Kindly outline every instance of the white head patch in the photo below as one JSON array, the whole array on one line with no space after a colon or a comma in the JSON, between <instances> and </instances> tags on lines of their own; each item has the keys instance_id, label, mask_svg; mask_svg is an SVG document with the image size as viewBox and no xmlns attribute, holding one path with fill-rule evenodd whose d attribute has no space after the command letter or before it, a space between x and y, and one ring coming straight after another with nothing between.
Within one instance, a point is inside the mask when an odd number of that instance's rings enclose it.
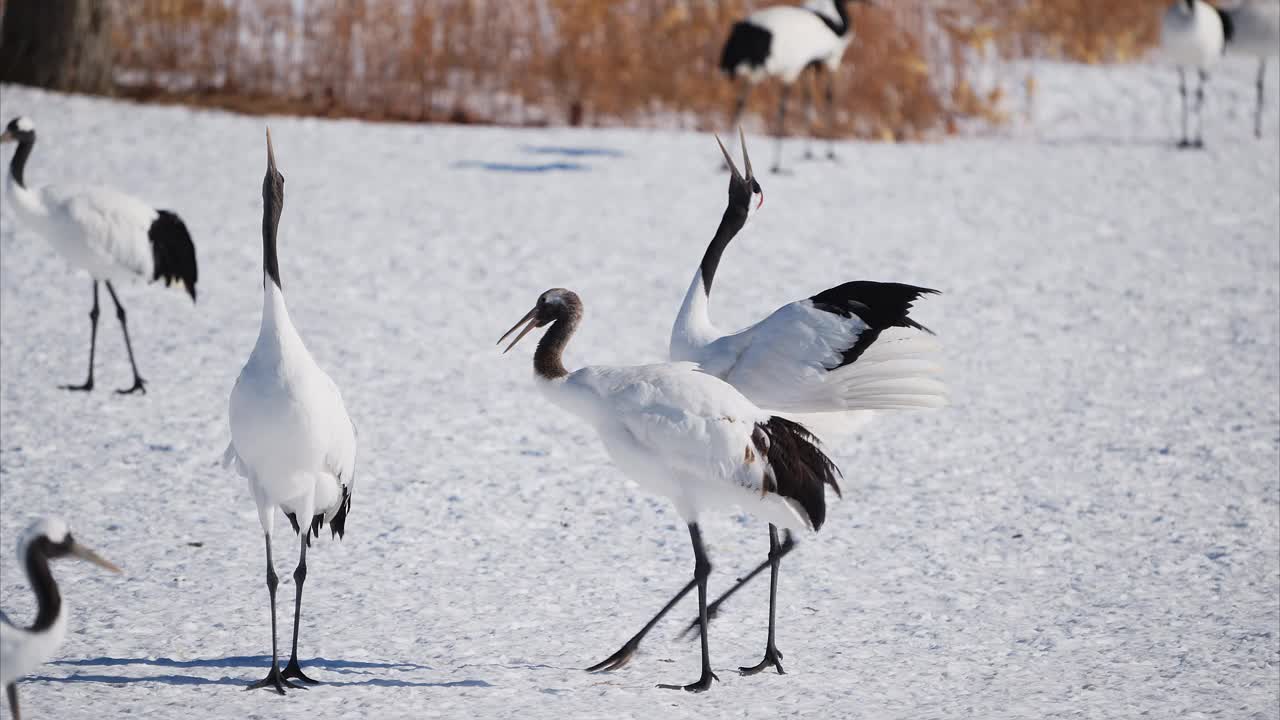
<instances>
[{"instance_id":1,"label":"white head patch","mask_svg":"<svg viewBox=\"0 0 1280 720\"><path fill-rule=\"evenodd\" d=\"M18 556L20 563L25 563L29 545L41 537L45 537L55 544L63 542L69 534L69 530L65 522L57 518L40 518L33 522L21 535L18 542Z\"/></svg>"},{"instance_id":2,"label":"white head patch","mask_svg":"<svg viewBox=\"0 0 1280 720\"><path fill-rule=\"evenodd\" d=\"M26 116L21 116L16 119L15 124L18 130L25 132L29 132L35 129L34 123Z\"/></svg>"}]
</instances>

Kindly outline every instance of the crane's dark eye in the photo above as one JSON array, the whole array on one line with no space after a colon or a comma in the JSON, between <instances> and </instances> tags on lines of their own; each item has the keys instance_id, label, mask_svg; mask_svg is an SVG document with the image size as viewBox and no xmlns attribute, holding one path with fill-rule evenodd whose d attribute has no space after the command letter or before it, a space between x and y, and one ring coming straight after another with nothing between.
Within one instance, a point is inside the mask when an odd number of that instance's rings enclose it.
<instances>
[{"instance_id":1,"label":"crane's dark eye","mask_svg":"<svg viewBox=\"0 0 1280 720\"><path fill-rule=\"evenodd\" d=\"M752 178L752 193L762 193L762 189L756 180Z\"/></svg>"}]
</instances>

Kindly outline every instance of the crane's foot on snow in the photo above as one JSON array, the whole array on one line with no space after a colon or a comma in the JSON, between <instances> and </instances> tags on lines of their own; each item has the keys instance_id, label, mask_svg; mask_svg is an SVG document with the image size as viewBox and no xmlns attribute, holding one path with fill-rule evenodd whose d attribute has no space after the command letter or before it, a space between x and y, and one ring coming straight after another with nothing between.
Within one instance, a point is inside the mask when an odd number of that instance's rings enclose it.
<instances>
[{"instance_id":1,"label":"crane's foot on snow","mask_svg":"<svg viewBox=\"0 0 1280 720\"><path fill-rule=\"evenodd\" d=\"M616 652L604 660L585 669L585 671L593 673L602 672L610 672L619 669L628 664L638 647L638 643L633 643L629 641Z\"/></svg>"},{"instance_id":2,"label":"crane's foot on snow","mask_svg":"<svg viewBox=\"0 0 1280 720\"><path fill-rule=\"evenodd\" d=\"M281 677L285 679L293 678L307 684L319 684L320 681L315 680L305 675L302 670L296 658L291 658L286 666L281 673Z\"/></svg>"},{"instance_id":3,"label":"crane's foot on snow","mask_svg":"<svg viewBox=\"0 0 1280 720\"><path fill-rule=\"evenodd\" d=\"M690 692L699 693L708 690L711 686L712 681L718 681L719 679L715 674L708 669L704 669L702 675L699 680L691 684L686 685L664 684L660 684L656 687L663 689L667 689L684 690Z\"/></svg>"},{"instance_id":4,"label":"crane's foot on snow","mask_svg":"<svg viewBox=\"0 0 1280 720\"><path fill-rule=\"evenodd\" d=\"M754 666L748 667L740 667L739 671L741 675L746 676L754 675L766 669L772 665L780 675L785 673L781 664L783 658L782 654L771 642L766 650L765 655L761 662Z\"/></svg>"},{"instance_id":5,"label":"crane's foot on snow","mask_svg":"<svg viewBox=\"0 0 1280 720\"><path fill-rule=\"evenodd\" d=\"M91 377L84 384L78 385L60 385L59 388L64 390L73 391L81 391L85 392L92 391L94 387L94 383Z\"/></svg>"},{"instance_id":6,"label":"crane's foot on snow","mask_svg":"<svg viewBox=\"0 0 1280 720\"><path fill-rule=\"evenodd\" d=\"M285 688L298 689L308 689L304 686L295 684L290 682L282 676L277 666L274 666L264 679L251 684L245 690L264 689L274 690L282 696L286 692Z\"/></svg>"},{"instance_id":7,"label":"crane's foot on snow","mask_svg":"<svg viewBox=\"0 0 1280 720\"><path fill-rule=\"evenodd\" d=\"M145 381L140 377L135 377L134 385L127 389L120 389L116 390L116 394L127 395L139 392L144 395L146 394Z\"/></svg>"}]
</instances>

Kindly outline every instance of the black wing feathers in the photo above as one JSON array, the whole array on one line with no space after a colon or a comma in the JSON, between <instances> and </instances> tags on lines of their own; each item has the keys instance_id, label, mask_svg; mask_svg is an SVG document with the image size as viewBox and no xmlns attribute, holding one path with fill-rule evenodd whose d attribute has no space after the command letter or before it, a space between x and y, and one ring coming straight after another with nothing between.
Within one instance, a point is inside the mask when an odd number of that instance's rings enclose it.
<instances>
[{"instance_id":1,"label":"black wing feathers","mask_svg":"<svg viewBox=\"0 0 1280 720\"><path fill-rule=\"evenodd\" d=\"M195 287L198 277L195 248L189 233L183 221L173 212L159 209L157 218L153 221L148 233L153 253L154 281L163 279L167 287L173 282L182 282L194 302L196 298L196 291Z\"/></svg>"},{"instance_id":2,"label":"black wing feathers","mask_svg":"<svg viewBox=\"0 0 1280 720\"><path fill-rule=\"evenodd\" d=\"M931 330L908 316L913 303L925 294L939 294L937 290L898 283L886 283L871 281L850 281L811 296L810 300L817 309L845 317L856 316L869 327L858 336L856 343L842 352L842 361L835 367L842 367L855 361L878 338L881 331L893 327L910 328L933 334Z\"/></svg>"},{"instance_id":3,"label":"black wing feathers","mask_svg":"<svg viewBox=\"0 0 1280 720\"><path fill-rule=\"evenodd\" d=\"M837 480L840 471L818 446L818 441L803 425L774 415L762 423L757 423L753 432L752 440L760 456L766 460L765 490L796 501L803 508L815 530L819 530L825 520L825 500L824 489L828 484L839 497L841 493Z\"/></svg>"}]
</instances>

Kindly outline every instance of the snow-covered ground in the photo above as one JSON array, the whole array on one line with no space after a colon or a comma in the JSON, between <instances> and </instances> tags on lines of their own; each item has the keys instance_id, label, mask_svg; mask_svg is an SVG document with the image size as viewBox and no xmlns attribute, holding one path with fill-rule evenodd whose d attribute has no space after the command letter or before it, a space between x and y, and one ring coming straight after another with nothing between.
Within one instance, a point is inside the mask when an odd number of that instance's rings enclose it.
<instances>
[{"instance_id":1,"label":"snow-covered ground","mask_svg":"<svg viewBox=\"0 0 1280 720\"><path fill-rule=\"evenodd\" d=\"M341 387L360 430L361 472L345 542L319 541L311 553L302 630L303 662L326 684L282 698L241 688L264 674L269 631L259 526L245 483L215 464L228 439L227 395L258 331L261 296L260 225L264 119L2 88L3 119L28 113L40 128L28 182L107 182L183 214L199 244L199 305L178 291L133 285L122 292L148 396L114 396L130 379L116 320L104 305L96 392L83 396L55 386L84 379L91 288L42 241L0 211L0 590L6 612L26 622L34 602L11 548L30 517L56 513L127 574L113 577L77 562L55 567L74 616L61 657L20 688L29 717L688 718L799 716L809 718L1276 717L1280 679L1280 91L1272 72L1264 140L1251 137L1253 64L1234 60L1215 73L1206 111L1206 151L1176 152L1177 80L1168 68L1040 68L1032 122L998 137L916 145L842 143L840 164L797 161L794 175L762 177L767 203L721 265L712 310L726 327L850 278L897 280L944 289L917 313L945 342L954 406L934 413L887 415L831 449L847 478L822 530L783 562L778 636L788 675L738 676L765 648L766 582L732 600L711 629L713 664L723 681L701 697L654 688L697 676L698 646L674 638L695 607L688 599L621 672L592 676L579 670L613 652L691 573L692 557L681 521L664 501L642 495L610 465L592 430L544 403L531 385L528 347L501 356L493 343L547 287L571 287L586 300L587 320L569 355L574 364L660 359L676 307L723 207L726 182L712 138L691 133L386 125L285 118L269 120L287 186L280 247L284 291L310 349ZM766 554L766 528L746 516L707 517L713 594ZM297 559L293 536L278 534L275 555L283 579ZM286 579L280 592L281 644L287 644L293 589ZM767 167L772 144L752 137L758 166Z\"/></svg>"}]
</instances>

